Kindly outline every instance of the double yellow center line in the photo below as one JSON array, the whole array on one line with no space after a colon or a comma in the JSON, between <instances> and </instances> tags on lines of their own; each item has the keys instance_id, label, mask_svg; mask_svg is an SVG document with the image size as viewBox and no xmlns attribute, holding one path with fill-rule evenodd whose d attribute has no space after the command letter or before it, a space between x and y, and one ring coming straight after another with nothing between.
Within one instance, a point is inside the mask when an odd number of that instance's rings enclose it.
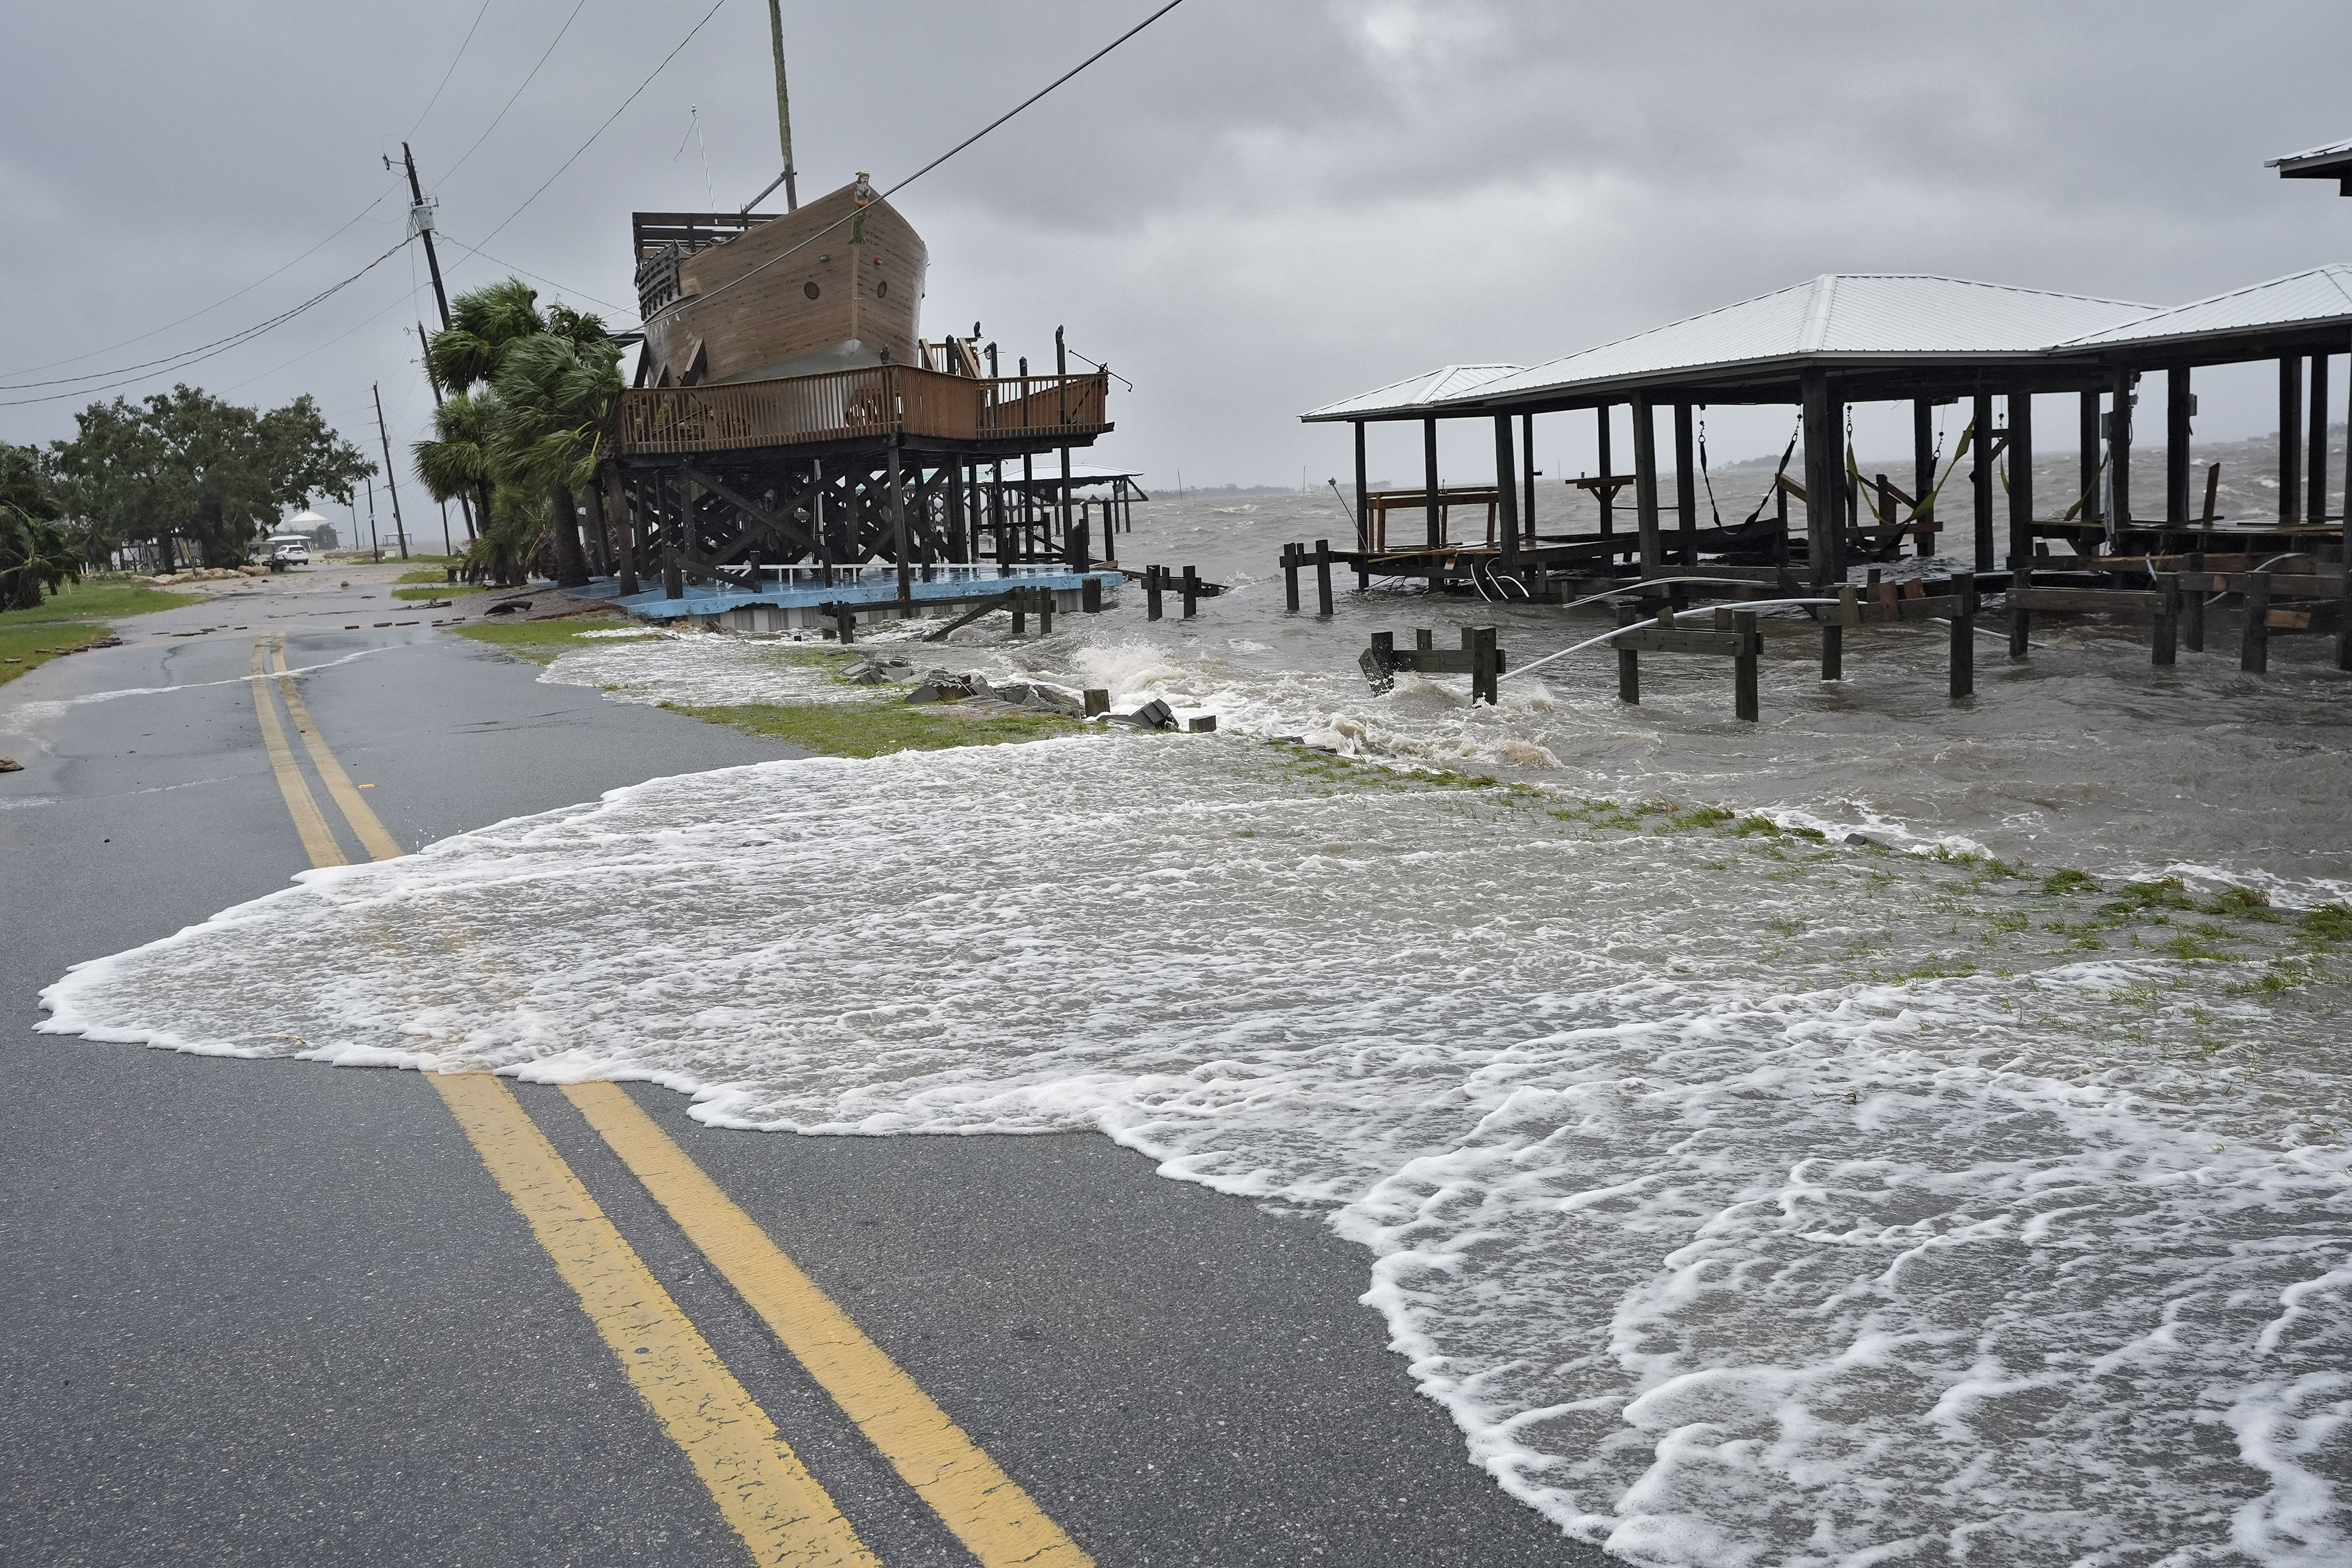
<instances>
[{"instance_id":1,"label":"double yellow center line","mask_svg":"<svg viewBox=\"0 0 2352 1568\"><path fill-rule=\"evenodd\" d=\"M876 1564L878 1561L760 1407L646 1266L502 1080L487 1074L428 1074L490 1173L545 1249L642 1398L685 1456L759 1564ZM987 1568L1091 1568L1092 1559L804 1274L617 1084L569 1085L565 1095L724 1278L978 1562ZM281 697L327 794L369 856L381 861L402 855L312 723L283 658L283 633L253 647L252 680L265 750L312 866L349 863L298 765L271 692Z\"/></svg>"}]
</instances>

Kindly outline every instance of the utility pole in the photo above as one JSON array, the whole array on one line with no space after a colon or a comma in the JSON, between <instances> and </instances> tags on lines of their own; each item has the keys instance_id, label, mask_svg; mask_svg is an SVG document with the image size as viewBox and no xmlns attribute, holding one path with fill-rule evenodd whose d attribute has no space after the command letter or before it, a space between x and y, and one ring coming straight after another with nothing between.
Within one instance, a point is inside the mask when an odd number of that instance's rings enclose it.
<instances>
[{"instance_id":1,"label":"utility pole","mask_svg":"<svg viewBox=\"0 0 2352 1568\"><path fill-rule=\"evenodd\" d=\"M423 238L439 314L445 330L451 325L451 317L434 242L434 210L423 196L414 161L407 143L404 142L404 163L412 192L412 205L409 221L409 233ZM392 167L387 154L383 160L387 170Z\"/></svg>"},{"instance_id":2,"label":"utility pole","mask_svg":"<svg viewBox=\"0 0 2352 1568\"><path fill-rule=\"evenodd\" d=\"M378 540L375 505L373 493L373 482L371 478L365 480L369 503L368 520L371 542L371 552L376 563L381 563L381 551Z\"/></svg>"},{"instance_id":3,"label":"utility pole","mask_svg":"<svg viewBox=\"0 0 2352 1568\"><path fill-rule=\"evenodd\" d=\"M395 518L395 526L400 555L404 562L409 558L399 505L387 431L381 405L380 384L372 384L379 425L380 437L384 454L387 487Z\"/></svg>"},{"instance_id":4,"label":"utility pole","mask_svg":"<svg viewBox=\"0 0 2352 1568\"><path fill-rule=\"evenodd\" d=\"M770 0L772 36L782 162L782 181L786 191L788 211L797 210L796 176L793 152L780 0Z\"/></svg>"},{"instance_id":5,"label":"utility pole","mask_svg":"<svg viewBox=\"0 0 2352 1568\"><path fill-rule=\"evenodd\" d=\"M416 326L425 355L424 365L429 387L433 394L436 410L444 405L444 397L430 363L430 342L421 321ZM468 531L469 545L477 537L469 500L461 493L459 498L462 515ZM445 536L446 532L446 504L444 500L441 504L445 523Z\"/></svg>"}]
</instances>

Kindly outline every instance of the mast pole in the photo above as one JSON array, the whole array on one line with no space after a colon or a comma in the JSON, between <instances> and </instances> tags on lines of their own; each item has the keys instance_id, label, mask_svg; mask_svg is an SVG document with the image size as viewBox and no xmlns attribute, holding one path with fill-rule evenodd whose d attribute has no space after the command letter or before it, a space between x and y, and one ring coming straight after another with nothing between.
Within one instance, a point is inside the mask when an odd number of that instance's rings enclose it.
<instances>
[{"instance_id":1,"label":"mast pole","mask_svg":"<svg viewBox=\"0 0 2352 1568\"><path fill-rule=\"evenodd\" d=\"M769 0L782 166L782 181L786 192L788 211L797 210L796 174L793 160L786 77L785 58L780 0Z\"/></svg>"},{"instance_id":2,"label":"mast pole","mask_svg":"<svg viewBox=\"0 0 2352 1568\"><path fill-rule=\"evenodd\" d=\"M434 241L433 214L425 204L409 144L404 141L404 164L412 193L412 227L423 240L439 315L445 331L451 325L450 312ZM388 156L384 163L390 167Z\"/></svg>"}]
</instances>

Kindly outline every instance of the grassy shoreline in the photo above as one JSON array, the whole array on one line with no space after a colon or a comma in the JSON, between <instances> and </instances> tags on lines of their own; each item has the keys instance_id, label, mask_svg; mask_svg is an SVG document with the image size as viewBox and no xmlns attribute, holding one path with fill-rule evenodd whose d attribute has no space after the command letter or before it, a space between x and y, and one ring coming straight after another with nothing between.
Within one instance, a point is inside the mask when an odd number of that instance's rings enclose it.
<instances>
[{"instance_id":1,"label":"grassy shoreline","mask_svg":"<svg viewBox=\"0 0 2352 1568\"><path fill-rule=\"evenodd\" d=\"M119 581L97 580L68 585L34 608L0 612L0 684L12 680L82 645L113 635L112 620L166 610L199 602L203 595L173 593Z\"/></svg>"}]
</instances>

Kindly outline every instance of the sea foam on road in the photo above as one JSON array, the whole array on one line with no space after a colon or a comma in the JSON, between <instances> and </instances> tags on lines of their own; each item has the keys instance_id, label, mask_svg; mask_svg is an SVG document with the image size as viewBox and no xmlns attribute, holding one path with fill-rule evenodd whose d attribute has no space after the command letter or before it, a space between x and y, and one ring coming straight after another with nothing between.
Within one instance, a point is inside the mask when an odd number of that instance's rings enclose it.
<instances>
[{"instance_id":1,"label":"sea foam on road","mask_svg":"<svg viewBox=\"0 0 2352 1568\"><path fill-rule=\"evenodd\" d=\"M1530 789L1453 787L1244 739L1094 734L1040 744L772 763L658 781L444 841L404 860L330 869L148 947L79 966L46 994L52 1030L201 1051L661 1082L696 1096L695 1115L730 1127L856 1134L1103 1130L1182 1179L1320 1216L1368 1247L1368 1289L1423 1387L1454 1413L1475 1463L1573 1532L1647 1563L2340 1563L2352 1550L2341 1487L2352 1461L2352 1179L2346 1176L2342 987L2290 951L2293 928L2182 912L2093 925L2091 901L1970 864L1823 845L1705 813L1623 807Z\"/></svg>"}]
</instances>

